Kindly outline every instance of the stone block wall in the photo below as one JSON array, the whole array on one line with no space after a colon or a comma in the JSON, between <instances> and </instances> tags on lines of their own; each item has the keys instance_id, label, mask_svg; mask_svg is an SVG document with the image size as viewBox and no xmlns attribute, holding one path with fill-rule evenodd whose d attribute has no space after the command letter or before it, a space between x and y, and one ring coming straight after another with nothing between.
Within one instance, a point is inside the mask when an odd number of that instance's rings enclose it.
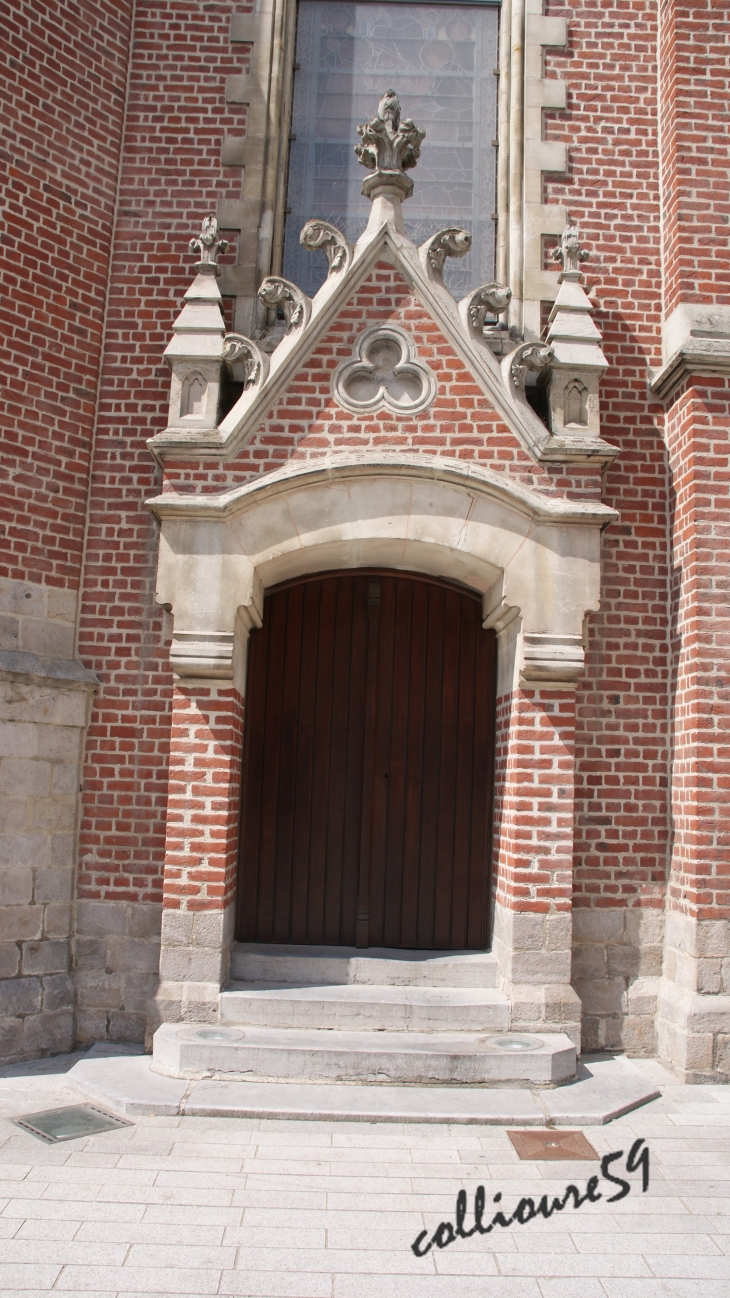
<instances>
[{"instance_id":1,"label":"stone block wall","mask_svg":"<svg viewBox=\"0 0 730 1298\"><path fill-rule=\"evenodd\" d=\"M74 990L71 978L75 849L81 757L90 697L89 681L58 679L38 659L34 676L2 670L3 658L0 654L0 980L0 1057L9 1060L70 1049L74 1040Z\"/></svg>"},{"instance_id":2,"label":"stone block wall","mask_svg":"<svg viewBox=\"0 0 730 1298\"><path fill-rule=\"evenodd\" d=\"M155 998L158 986L161 910L160 904L105 900L101 901L79 900L76 905L76 930L74 958L74 977L77 993L76 1041L80 1044L90 1044L96 1041L146 1042L157 1025Z\"/></svg>"},{"instance_id":3,"label":"stone block wall","mask_svg":"<svg viewBox=\"0 0 730 1298\"><path fill-rule=\"evenodd\" d=\"M633 1055L650 1056L657 1052L656 1017L663 956L664 914L662 909L629 907L577 908L573 911L573 986L581 999L583 1016L583 1045L585 1050L622 1049Z\"/></svg>"}]
</instances>

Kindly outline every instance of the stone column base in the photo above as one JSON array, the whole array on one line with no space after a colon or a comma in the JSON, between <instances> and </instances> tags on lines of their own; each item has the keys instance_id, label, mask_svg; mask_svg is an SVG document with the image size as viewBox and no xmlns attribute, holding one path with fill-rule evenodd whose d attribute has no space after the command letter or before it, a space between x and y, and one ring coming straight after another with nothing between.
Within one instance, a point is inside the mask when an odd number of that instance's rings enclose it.
<instances>
[{"instance_id":1,"label":"stone column base","mask_svg":"<svg viewBox=\"0 0 730 1298\"><path fill-rule=\"evenodd\" d=\"M697 993L684 990L663 978L661 986L658 1005L657 1031L659 1059L685 1083L730 1083L730 995Z\"/></svg>"},{"instance_id":2,"label":"stone column base","mask_svg":"<svg viewBox=\"0 0 730 1298\"><path fill-rule=\"evenodd\" d=\"M516 1032L563 1032L572 1040L579 1053L581 1046L581 1001L569 983L544 985L504 983L503 990L510 1000L510 1030Z\"/></svg>"},{"instance_id":3,"label":"stone column base","mask_svg":"<svg viewBox=\"0 0 730 1298\"><path fill-rule=\"evenodd\" d=\"M498 902L495 906L493 949L498 961L500 988L510 1000L510 1026L512 1031L565 1032L580 1051L581 1041L581 1001L570 984L572 924L571 912L545 913L513 911Z\"/></svg>"},{"instance_id":4,"label":"stone column base","mask_svg":"<svg viewBox=\"0 0 730 1298\"><path fill-rule=\"evenodd\" d=\"M220 992L228 980L235 921L235 907L231 905L224 911L188 911L163 909L160 960L160 983L156 998L160 1022L177 1022L184 1021L209 1023L218 1022Z\"/></svg>"}]
</instances>

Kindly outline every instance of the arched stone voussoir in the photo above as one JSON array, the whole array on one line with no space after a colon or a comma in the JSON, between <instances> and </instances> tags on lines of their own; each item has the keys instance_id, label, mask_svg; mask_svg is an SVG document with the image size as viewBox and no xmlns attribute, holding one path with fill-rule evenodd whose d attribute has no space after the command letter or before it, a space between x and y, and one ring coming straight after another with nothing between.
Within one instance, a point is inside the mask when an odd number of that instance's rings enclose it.
<instances>
[{"instance_id":1,"label":"arched stone voussoir","mask_svg":"<svg viewBox=\"0 0 730 1298\"><path fill-rule=\"evenodd\" d=\"M284 469L216 496L165 495L147 502L162 524L157 599L174 613L173 663L179 676L242 680L233 647L261 620L265 588L308 573L373 565L454 580L483 594L485 623L504 633L519 618L517 665L523 680L573 684L582 666L581 632L584 613L598 607L601 531L617 514L602 504L545 497L504 474L441 457L345 454L291 463Z\"/></svg>"}]
</instances>

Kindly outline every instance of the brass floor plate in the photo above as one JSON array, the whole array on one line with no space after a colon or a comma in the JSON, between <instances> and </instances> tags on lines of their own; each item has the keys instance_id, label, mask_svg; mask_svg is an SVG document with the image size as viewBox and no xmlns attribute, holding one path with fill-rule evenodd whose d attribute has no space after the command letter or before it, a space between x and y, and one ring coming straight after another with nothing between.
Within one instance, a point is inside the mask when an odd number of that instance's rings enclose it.
<instances>
[{"instance_id":1,"label":"brass floor plate","mask_svg":"<svg viewBox=\"0 0 730 1298\"><path fill-rule=\"evenodd\" d=\"M559 1160L572 1161L585 1160L598 1161L599 1156L585 1136L581 1131L568 1131L549 1129L529 1129L525 1130L508 1130L508 1135L520 1159L527 1160L543 1160L548 1161Z\"/></svg>"}]
</instances>

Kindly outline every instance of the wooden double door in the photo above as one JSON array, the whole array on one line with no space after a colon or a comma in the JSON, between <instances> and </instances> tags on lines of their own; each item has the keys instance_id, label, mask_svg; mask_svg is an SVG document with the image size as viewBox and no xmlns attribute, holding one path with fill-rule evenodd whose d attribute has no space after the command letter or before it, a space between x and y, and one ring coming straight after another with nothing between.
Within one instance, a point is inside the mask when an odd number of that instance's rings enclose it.
<instances>
[{"instance_id":1,"label":"wooden double door","mask_svg":"<svg viewBox=\"0 0 730 1298\"><path fill-rule=\"evenodd\" d=\"M481 626L481 598L459 587L409 574L354 569L276 587L266 598L263 628L251 634L247 680L237 938L242 941L453 950L483 948L487 943L495 682L495 635Z\"/></svg>"}]
</instances>

